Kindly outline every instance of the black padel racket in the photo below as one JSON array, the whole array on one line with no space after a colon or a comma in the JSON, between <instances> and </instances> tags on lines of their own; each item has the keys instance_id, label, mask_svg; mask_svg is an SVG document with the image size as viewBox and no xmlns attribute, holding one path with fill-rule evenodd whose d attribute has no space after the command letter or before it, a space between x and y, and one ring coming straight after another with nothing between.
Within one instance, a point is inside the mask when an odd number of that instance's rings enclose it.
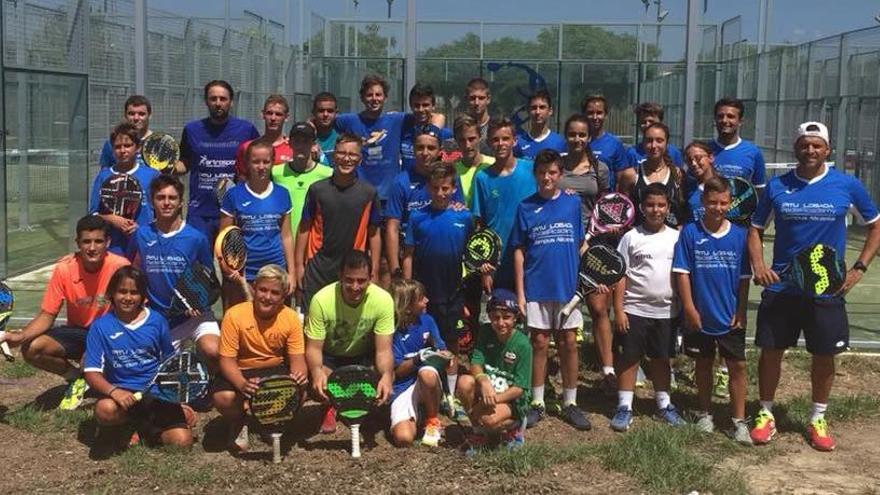
<instances>
[{"instance_id":1,"label":"black padel racket","mask_svg":"<svg viewBox=\"0 0 880 495\"><path fill-rule=\"evenodd\" d=\"M103 181L99 193L99 213L104 214L113 214L131 220L135 219L140 209L143 196L143 192L137 180L128 174L121 173L119 174L114 174Z\"/></svg>"},{"instance_id":2,"label":"black padel racket","mask_svg":"<svg viewBox=\"0 0 880 495\"><path fill-rule=\"evenodd\" d=\"M730 208L727 214L727 218L732 221L740 223L749 221L753 213L757 207L758 199L757 192L754 186L747 180L740 177L733 177L728 179L730 184L731 200Z\"/></svg>"},{"instance_id":3,"label":"black padel racket","mask_svg":"<svg viewBox=\"0 0 880 495\"><path fill-rule=\"evenodd\" d=\"M199 360L195 352L182 351L166 359L159 367L156 375L148 387L142 392L134 392L135 399L139 400L149 397L172 403L188 403L204 397L208 392L210 377L206 365Z\"/></svg>"},{"instance_id":4,"label":"black padel racket","mask_svg":"<svg viewBox=\"0 0 880 495\"><path fill-rule=\"evenodd\" d=\"M351 433L352 457L360 458L360 440L359 429L361 421L372 409L376 401L378 377L371 367L357 365L351 365L338 368L332 372L327 381L327 390L332 404L336 409L337 415L343 423L349 426Z\"/></svg>"},{"instance_id":5,"label":"black padel racket","mask_svg":"<svg viewBox=\"0 0 880 495\"><path fill-rule=\"evenodd\" d=\"M816 244L798 252L791 264L778 274L783 283L796 286L809 296L825 296L834 294L842 287L846 277L846 268L843 260L839 258L835 249L827 245Z\"/></svg>"},{"instance_id":6,"label":"black padel racket","mask_svg":"<svg viewBox=\"0 0 880 495\"><path fill-rule=\"evenodd\" d=\"M272 439L273 453L273 463L281 462L281 430L284 424L291 420L302 405L303 391L288 375L271 375L261 379L257 390L248 400L248 408L251 414L262 427L274 429L270 435Z\"/></svg>"},{"instance_id":7,"label":"black padel racket","mask_svg":"<svg viewBox=\"0 0 880 495\"><path fill-rule=\"evenodd\" d=\"M502 242L499 235L489 228L483 228L474 231L466 241L463 256L463 262L466 274L479 272L481 266L485 263L491 264L497 268L500 260Z\"/></svg>"},{"instance_id":8,"label":"black padel racket","mask_svg":"<svg viewBox=\"0 0 880 495\"><path fill-rule=\"evenodd\" d=\"M163 173L170 173L180 156L180 151L178 143L171 135L159 132L154 132L142 141L141 155L148 166Z\"/></svg>"},{"instance_id":9,"label":"black padel racket","mask_svg":"<svg viewBox=\"0 0 880 495\"><path fill-rule=\"evenodd\" d=\"M233 271L242 273L245 267L247 260L247 251L243 231L237 226L231 225L221 230L215 240L214 247L214 253L217 258L220 259ZM252 295L250 289L243 275L241 278L241 287L247 300L252 300Z\"/></svg>"},{"instance_id":10,"label":"black padel racket","mask_svg":"<svg viewBox=\"0 0 880 495\"><path fill-rule=\"evenodd\" d=\"M214 303L219 299L221 290L220 285L215 275L212 267L208 267L195 261L178 277L174 287L168 316L179 316L193 310L204 311L209 310Z\"/></svg>"},{"instance_id":11,"label":"black padel racket","mask_svg":"<svg viewBox=\"0 0 880 495\"><path fill-rule=\"evenodd\" d=\"M635 208L631 200L624 194L614 192L603 195L597 199L592 212L589 224L588 231L589 236L593 237L604 234L616 229L621 229L629 227L634 222L635 216Z\"/></svg>"},{"instance_id":12,"label":"black padel racket","mask_svg":"<svg viewBox=\"0 0 880 495\"><path fill-rule=\"evenodd\" d=\"M14 309L14 302L15 300L13 291L4 283L0 281L0 352L9 363L15 360L15 359L8 345L5 341L5 329Z\"/></svg>"},{"instance_id":13,"label":"black padel racket","mask_svg":"<svg viewBox=\"0 0 880 495\"><path fill-rule=\"evenodd\" d=\"M626 264L624 258L614 249L605 245L595 245L587 249L581 257L579 267L577 288L574 296L561 310L562 316L567 317L571 312L586 296L594 291L600 284L610 287L618 282L626 274Z\"/></svg>"}]
</instances>

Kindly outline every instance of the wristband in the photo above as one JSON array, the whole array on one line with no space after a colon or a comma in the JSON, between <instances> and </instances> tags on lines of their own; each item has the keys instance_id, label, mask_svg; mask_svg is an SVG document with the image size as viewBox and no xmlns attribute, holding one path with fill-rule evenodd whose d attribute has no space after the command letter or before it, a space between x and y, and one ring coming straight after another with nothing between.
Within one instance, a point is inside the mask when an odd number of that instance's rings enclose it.
<instances>
[{"instance_id":1,"label":"wristband","mask_svg":"<svg viewBox=\"0 0 880 495\"><path fill-rule=\"evenodd\" d=\"M478 382L480 378L485 377L489 378L489 375L485 373L478 373L475 377L475 381L477 381Z\"/></svg>"},{"instance_id":2,"label":"wristband","mask_svg":"<svg viewBox=\"0 0 880 495\"><path fill-rule=\"evenodd\" d=\"M852 267L853 270L857 270L862 272L863 274L867 271L867 267L864 263L860 261L856 261Z\"/></svg>"},{"instance_id":3,"label":"wristband","mask_svg":"<svg viewBox=\"0 0 880 495\"><path fill-rule=\"evenodd\" d=\"M118 389L120 387L116 386L114 386L108 391L107 396L112 398L112 392Z\"/></svg>"}]
</instances>

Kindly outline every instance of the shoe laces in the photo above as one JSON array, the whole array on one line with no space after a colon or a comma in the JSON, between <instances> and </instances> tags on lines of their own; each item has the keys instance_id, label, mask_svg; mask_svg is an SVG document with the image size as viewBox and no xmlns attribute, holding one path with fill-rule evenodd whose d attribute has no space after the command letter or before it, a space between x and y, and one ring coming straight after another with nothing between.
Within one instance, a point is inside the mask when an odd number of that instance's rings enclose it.
<instances>
[{"instance_id":1,"label":"shoe laces","mask_svg":"<svg viewBox=\"0 0 880 495\"><path fill-rule=\"evenodd\" d=\"M764 410L766 409L761 409L758 413L756 420L756 428L763 428L772 421L775 421L774 417L771 412Z\"/></svg>"},{"instance_id":2,"label":"shoe laces","mask_svg":"<svg viewBox=\"0 0 880 495\"><path fill-rule=\"evenodd\" d=\"M823 437L827 436L827 423L824 417L821 417L811 422L812 427L818 436Z\"/></svg>"}]
</instances>

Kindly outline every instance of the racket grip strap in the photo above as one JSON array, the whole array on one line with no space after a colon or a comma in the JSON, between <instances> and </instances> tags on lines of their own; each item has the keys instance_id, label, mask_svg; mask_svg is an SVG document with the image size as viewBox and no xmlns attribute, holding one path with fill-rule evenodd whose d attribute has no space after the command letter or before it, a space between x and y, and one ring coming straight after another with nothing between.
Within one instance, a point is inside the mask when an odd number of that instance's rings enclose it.
<instances>
[{"instance_id":1,"label":"racket grip strap","mask_svg":"<svg viewBox=\"0 0 880 495\"><path fill-rule=\"evenodd\" d=\"M350 428L351 430L351 436L352 458L361 458L360 443L360 434L359 430L360 426L359 424L352 424Z\"/></svg>"},{"instance_id":2,"label":"racket grip strap","mask_svg":"<svg viewBox=\"0 0 880 495\"><path fill-rule=\"evenodd\" d=\"M137 401L139 401L143 399L143 393L139 391L133 394L134 399Z\"/></svg>"},{"instance_id":3,"label":"racket grip strap","mask_svg":"<svg viewBox=\"0 0 880 495\"><path fill-rule=\"evenodd\" d=\"M277 464L281 462L282 458L281 451L281 441L282 433L271 433L273 452L273 463Z\"/></svg>"},{"instance_id":4,"label":"racket grip strap","mask_svg":"<svg viewBox=\"0 0 880 495\"><path fill-rule=\"evenodd\" d=\"M583 296L577 291L570 301L562 308L561 312L562 316L567 318L571 313L578 305L583 300Z\"/></svg>"}]
</instances>

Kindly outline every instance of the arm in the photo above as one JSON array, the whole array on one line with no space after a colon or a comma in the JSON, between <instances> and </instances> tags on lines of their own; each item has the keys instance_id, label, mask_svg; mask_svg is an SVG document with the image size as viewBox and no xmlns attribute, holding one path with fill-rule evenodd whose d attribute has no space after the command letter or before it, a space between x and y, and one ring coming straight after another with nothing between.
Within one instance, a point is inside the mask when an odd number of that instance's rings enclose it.
<instances>
[{"instance_id":1,"label":"arm","mask_svg":"<svg viewBox=\"0 0 880 495\"><path fill-rule=\"evenodd\" d=\"M375 366L381 377L377 386L377 405L385 404L391 394L394 375L394 364L392 346L393 335L375 335Z\"/></svg>"},{"instance_id":2,"label":"arm","mask_svg":"<svg viewBox=\"0 0 880 495\"><path fill-rule=\"evenodd\" d=\"M400 220L396 218L386 218L385 229L385 236L386 252L389 269L392 274L400 267L399 260L399 244Z\"/></svg>"},{"instance_id":3,"label":"arm","mask_svg":"<svg viewBox=\"0 0 880 495\"><path fill-rule=\"evenodd\" d=\"M306 337L305 358L311 380L313 393L319 398L324 401L328 400L325 390L326 390L327 376L324 371L323 362L323 348L324 340L318 340Z\"/></svg>"},{"instance_id":4,"label":"arm","mask_svg":"<svg viewBox=\"0 0 880 495\"><path fill-rule=\"evenodd\" d=\"M294 381L301 385L306 384L308 375L308 368L306 363L305 354L288 354L289 373Z\"/></svg>"},{"instance_id":5,"label":"arm","mask_svg":"<svg viewBox=\"0 0 880 495\"><path fill-rule=\"evenodd\" d=\"M403 279L412 279L413 273L413 268L412 270L414 247L412 246L406 246L404 249L404 253L403 258L401 262L401 266L403 274Z\"/></svg>"},{"instance_id":6,"label":"arm","mask_svg":"<svg viewBox=\"0 0 880 495\"><path fill-rule=\"evenodd\" d=\"M251 397L256 391L258 387L259 379L255 378L249 380L244 377L238 365L237 358L220 355L219 362L220 373L238 392L247 397Z\"/></svg>"},{"instance_id":7,"label":"arm","mask_svg":"<svg viewBox=\"0 0 880 495\"><path fill-rule=\"evenodd\" d=\"M47 332L53 325L57 316L42 310L19 332L6 332L3 341L14 347L21 345L22 343L30 341Z\"/></svg>"},{"instance_id":8,"label":"arm","mask_svg":"<svg viewBox=\"0 0 880 495\"><path fill-rule=\"evenodd\" d=\"M372 278L374 282L378 281L380 271L381 249L381 234L378 227L374 226L370 226L368 229L370 256L372 267Z\"/></svg>"},{"instance_id":9,"label":"arm","mask_svg":"<svg viewBox=\"0 0 880 495\"><path fill-rule=\"evenodd\" d=\"M295 263L294 244L291 228L290 217L289 213L282 216L281 220L281 238L284 257L287 267L289 284L288 295L291 295L295 290L297 279L297 272Z\"/></svg>"},{"instance_id":10,"label":"arm","mask_svg":"<svg viewBox=\"0 0 880 495\"><path fill-rule=\"evenodd\" d=\"M615 330L619 333L627 333L629 326L628 318L624 309L624 297L627 285L627 278L623 277L613 288L613 298L614 316Z\"/></svg>"},{"instance_id":11,"label":"arm","mask_svg":"<svg viewBox=\"0 0 880 495\"><path fill-rule=\"evenodd\" d=\"M747 321L747 310L749 287L749 278L745 277L740 279L737 291L737 305L736 312L731 322L731 328L736 329L740 328L745 329Z\"/></svg>"},{"instance_id":12,"label":"arm","mask_svg":"<svg viewBox=\"0 0 880 495\"><path fill-rule=\"evenodd\" d=\"M514 253L514 266L515 288L517 296L517 301L521 311L524 315L526 312L526 300L524 286L524 250L520 247L516 247Z\"/></svg>"},{"instance_id":13,"label":"arm","mask_svg":"<svg viewBox=\"0 0 880 495\"><path fill-rule=\"evenodd\" d=\"M679 297L682 303L685 320L684 325L687 330L691 332L699 332L702 328L701 319L693 301L692 292L689 273L674 272L674 275Z\"/></svg>"},{"instance_id":14,"label":"arm","mask_svg":"<svg viewBox=\"0 0 880 495\"><path fill-rule=\"evenodd\" d=\"M85 371L83 377L91 389L101 395L106 396L113 400L120 407L124 410L128 410L135 405L137 401L132 392L115 386L108 382L102 372L92 371Z\"/></svg>"},{"instance_id":15,"label":"arm","mask_svg":"<svg viewBox=\"0 0 880 495\"><path fill-rule=\"evenodd\" d=\"M305 270L305 265L306 247L309 241L309 234L311 227L311 220L302 220L299 225L294 248L294 263L296 278L296 289L303 290L303 282Z\"/></svg>"},{"instance_id":16,"label":"arm","mask_svg":"<svg viewBox=\"0 0 880 495\"><path fill-rule=\"evenodd\" d=\"M630 195L631 190L635 183L637 178L635 168L628 168L617 172L617 191L628 196Z\"/></svg>"},{"instance_id":17,"label":"arm","mask_svg":"<svg viewBox=\"0 0 880 495\"><path fill-rule=\"evenodd\" d=\"M779 277L770 267L766 266L764 258L762 237L763 231L753 225L749 227L747 244L749 257L754 275L754 280L756 284L766 287L780 281Z\"/></svg>"},{"instance_id":18,"label":"arm","mask_svg":"<svg viewBox=\"0 0 880 495\"><path fill-rule=\"evenodd\" d=\"M219 224L218 231L221 231L226 228L235 224L235 218L227 213L221 213L219 220Z\"/></svg>"}]
</instances>

